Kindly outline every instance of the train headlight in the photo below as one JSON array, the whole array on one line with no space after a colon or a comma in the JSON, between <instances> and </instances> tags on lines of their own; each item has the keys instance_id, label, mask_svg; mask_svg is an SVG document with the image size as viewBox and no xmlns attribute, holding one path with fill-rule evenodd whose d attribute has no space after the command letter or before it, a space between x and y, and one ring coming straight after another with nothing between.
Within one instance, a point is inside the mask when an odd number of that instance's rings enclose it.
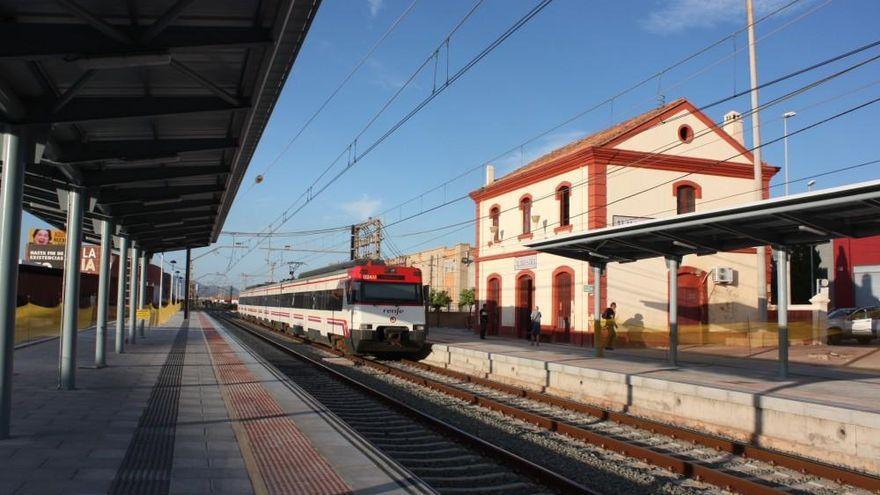
<instances>
[{"instance_id":1,"label":"train headlight","mask_svg":"<svg viewBox=\"0 0 880 495\"><path fill-rule=\"evenodd\" d=\"M373 327L372 324L360 324L359 327L360 330L372 330Z\"/></svg>"},{"instance_id":2,"label":"train headlight","mask_svg":"<svg viewBox=\"0 0 880 495\"><path fill-rule=\"evenodd\" d=\"M413 325L413 330L416 331L424 331L425 329L425 325L423 324L417 324Z\"/></svg>"}]
</instances>

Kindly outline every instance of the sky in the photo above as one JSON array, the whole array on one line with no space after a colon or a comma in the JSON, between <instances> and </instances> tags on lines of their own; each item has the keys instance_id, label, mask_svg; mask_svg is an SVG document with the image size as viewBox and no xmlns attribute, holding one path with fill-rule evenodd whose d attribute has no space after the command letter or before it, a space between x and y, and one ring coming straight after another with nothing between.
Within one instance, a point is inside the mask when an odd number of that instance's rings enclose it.
<instances>
[{"instance_id":1,"label":"sky","mask_svg":"<svg viewBox=\"0 0 880 495\"><path fill-rule=\"evenodd\" d=\"M475 0L412 0L324 0L279 99L223 229L229 232L262 232L289 208L299 209L276 230L293 232L342 227L378 215L388 224L463 196L482 185L484 164L493 163L498 177L555 148L682 96L699 107L746 90L749 83L747 41L744 31L670 71L664 69L746 26L744 0L625 0L607 1L555 0L437 96L395 132L348 168L349 149L362 153L396 123L537 4L539 0L484 0L446 43L447 35L475 5ZM758 18L784 8L756 26L759 82L765 82L877 40L880 3L875 0L801 0L789 7L790 0L755 0ZM789 138L791 179L805 179L818 174L816 189L880 178L880 163L840 172L834 170L880 158L875 140L880 134L880 102ZM275 264L275 279L288 272L284 261L304 261L308 270L345 258L345 254L310 252L347 249L347 233L341 232L274 238L270 247L292 246L293 252L255 250L245 257L242 249L210 248L194 250L196 279L204 283L239 286L264 281L271 275L267 259ZM880 96L880 60L766 109L760 116L764 143L782 136L782 113L795 110L789 129L794 131ZM466 198L390 227L385 252L409 252L474 240L473 225L434 231L439 227L475 219L473 202ZM876 46L856 56L761 90L760 102L766 102L880 52ZM409 11L298 138L292 141L303 125L397 19ZM538 138L533 138L662 70L661 76ZM740 96L706 111L717 122L730 110L749 111L749 96ZM340 178L306 204L299 199L328 166L313 192L346 167ZM782 142L765 146L764 160L780 167L784 160ZM399 90L401 95L353 142L378 111ZM218 246L254 240L223 235ZM43 223L25 213L24 230ZM428 59L424 69L407 85L409 76ZM791 185L793 193L805 190L805 180ZM184 260L180 252L166 254L166 259ZM747 145L751 139L750 121L746 118ZM459 179L442 187L437 186L470 170ZM783 182L778 173L772 185Z\"/></svg>"}]
</instances>

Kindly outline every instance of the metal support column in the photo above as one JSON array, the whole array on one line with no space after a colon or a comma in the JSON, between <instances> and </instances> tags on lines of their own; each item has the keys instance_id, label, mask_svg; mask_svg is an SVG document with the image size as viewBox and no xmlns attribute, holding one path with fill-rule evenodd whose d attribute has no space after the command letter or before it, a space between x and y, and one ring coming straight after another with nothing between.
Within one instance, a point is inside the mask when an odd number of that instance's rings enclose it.
<instances>
[{"instance_id":1,"label":"metal support column","mask_svg":"<svg viewBox=\"0 0 880 495\"><path fill-rule=\"evenodd\" d=\"M129 293L129 342L132 344L136 343L137 337L137 318L136 320L138 285L138 267L139 251L134 241L131 242L132 246L130 250L130 270Z\"/></svg>"},{"instance_id":2,"label":"metal support column","mask_svg":"<svg viewBox=\"0 0 880 495\"><path fill-rule=\"evenodd\" d=\"M679 338L678 333L678 320L677 316L678 302L678 274L681 258L674 257L666 258L666 262L668 270L668 279L669 283L668 294L669 348L669 361L672 366L677 366L677 355Z\"/></svg>"},{"instance_id":3,"label":"metal support column","mask_svg":"<svg viewBox=\"0 0 880 495\"><path fill-rule=\"evenodd\" d=\"M602 339L601 318L602 309L601 308L602 303L601 298L601 276L604 269L604 265L591 263L594 281L593 284L594 306L593 310L594 330L594 339L595 357L604 357L604 347Z\"/></svg>"},{"instance_id":4,"label":"metal support column","mask_svg":"<svg viewBox=\"0 0 880 495\"><path fill-rule=\"evenodd\" d=\"M119 261L117 285L116 328L116 354L124 353L125 347L125 293L127 282L127 256L129 249L128 237L120 237L119 250Z\"/></svg>"},{"instance_id":5,"label":"metal support column","mask_svg":"<svg viewBox=\"0 0 880 495\"><path fill-rule=\"evenodd\" d=\"M191 267L191 248L186 248L186 257L184 297L184 319L189 319L190 301L190 281L191 273L190 275Z\"/></svg>"},{"instance_id":6,"label":"metal support column","mask_svg":"<svg viewBox=\"0 0 880 495\"><path fill-rule=\"evenodd\" d=\"M164 253L160 253L160 273L159 282L158 307L160 311L162 308L164 292Z\"/></svg>"},{"instance_id":7,"label":"metal support column","mask_svg":"<svg viewBox=\"0 0 880 495\"><path fill-rule=\"evenodd\" d=\"M146 269L148 260L146 252L142 252L139 258L139 279L138 302L138 309L144 309L146 292ZM138 326L139 330L139 338L145 338L145 321L141 319Z\"/></svg>"},{"instance_id":8,"label":"metal support column","mask_svg":"<svg viewBox=\"0 0 880 495\"><path fill-rule=\"evenodd\" d=\"M80 276L83 206L83 192L78 190L69 190L68 195L66 233L66 241L63 280L62 316L61 327L61 360L60 367L59 388L65 390L73 390L75 386L77 336Z\"/></svg>"},{"instance_id":9,"label":"metal support column","mask_svg":"<svg viewBox=\"0 0 880 495\"><path fill-rule=\"evenodd\" d=\"M23 188L26 157L26 148L29 142L26 136L22 136L18 130L5 130L0 136L0 158L3 162L2 181L0 185L0 440L10 437L11 400L13 367L13 359L18 270L18 257L20 246L20 238Z\"/></svg>"},{"instance_id":10,"label":"metal support column","mask_svg":"<svg viewBox=\"0 0 880 495\"><path fill-rule=\"evenodd\" d=\"M779 375L784 379L788 376L789 359L788 358L789 345L788 326L788 290L787 292L788 280L787 266L788 260L788 250L784 249L775 249L777 260L776 264L777 276L777 310L778 334Z\"/></svg>"},{"instance_id":11,"label":"metal support column","mask_svg":"<svg viewBox=\"0 0 880 495\"><path fill-rule=\"evenodd\" d=\"M110 268L112 253L112 234L114 227L113 223L109 221L103 221L101 227L101 255L99 271L99 278L97 308L96 337L95 350L95 367L101 368L106 366L106 350L107 330L108 324L107 320L109 300L109 290Z\"/></svg>"}]
</instances>

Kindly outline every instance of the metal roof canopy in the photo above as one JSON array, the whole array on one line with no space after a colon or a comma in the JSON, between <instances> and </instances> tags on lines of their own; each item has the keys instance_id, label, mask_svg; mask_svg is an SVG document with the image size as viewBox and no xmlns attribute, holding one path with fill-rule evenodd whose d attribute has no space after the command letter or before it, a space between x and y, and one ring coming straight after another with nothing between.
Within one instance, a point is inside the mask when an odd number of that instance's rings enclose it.
<instances>
[{"instance_id":1,"label":"metal roof canopy","mask_svg":"<svg viewBox=\"0 0 880 495\"><path fill-rule=\"evenodd\" d=\"M112 219L126 235L149 253L203 246L216 241L248 165L317 10L321 0L61 0L38 2L31 0L0 0L0 124L25 128L37 144L26 170L23 208L58 228L65 228L66 190L79 189L89 198L85 220ZM85 239L99 242L99 230L86 221Z\"/></svg>"},{"instance_id":2,"label":"metal roof canopy","mask_svg":"<svg viewBox=\"0 0 880 495\"><path fill-rule=\"evenodd\" d=\"M678 270L683 256L690 254L703 255L771 244L777 251L777 276L779 373L781 377L788 377L788 319L787 262L791 246L815 244L842 237L862 237L880 234L880 180L854 185L750 203L728 208L686 214L600 229L589 232L527 244L531 248L543 252L590 262L594 272L594 294L600 295L601 271L608 262L632 262L642 259L665 257L668 270L669 361L677 366L678 328ZM594 297L594 318L596 356L602 356L603 347L599 317L601 297Z\"/></svg>"},{"instance_id":3,"label":"metal roof canopy","mask_svg":"<svg viewBox=\"0 0 880 495\"><path fill-rule=\"evenodd\" d=\"M691 254L702 255L766 245L779 249L789 248L793 246L815 244L842 237L863 237L880 234L880 181L872 181L853 185L755 202L722 209L691 213L599 229L588 232L526 244L530 249L598 264L613 262L625 263L655 257L678 258Z\"/></svg>"}]
</instances>

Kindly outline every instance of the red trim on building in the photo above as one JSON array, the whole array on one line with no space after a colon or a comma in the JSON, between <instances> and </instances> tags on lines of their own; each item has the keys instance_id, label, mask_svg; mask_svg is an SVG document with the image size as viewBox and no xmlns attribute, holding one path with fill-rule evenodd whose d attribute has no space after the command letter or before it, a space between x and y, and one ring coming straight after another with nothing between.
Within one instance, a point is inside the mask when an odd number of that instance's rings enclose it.
<instances>
[{"instance_id":1,"label":"red trim on building","mask_svg":"<svg viewBox=\"0 0 880 495\"><path fill-rule=\"evenodd\" d=\"M688 180L680 180L672 184L672 195L676 197L678 196L678 190L680 187L687 186L694 188L695 194L695 199L702 199L702 189L700 185L695 182Z\"/></svg>"},{"instance_id":2,"label":"red trim on building","mask_svg":"<svg viewBox=\"0 0 880 495\"><path fill-rule=\"evenodd\" d=\"M529 233L524 233L519 235L517 238L517 240L525 240L532 239L534 236L532 232L527 232Z\"/></svg>"},{"instance_id":3,"label":"red trim on building","mask_svg":"<svg viewBox=\"0 0 880 495\"><path fill-rule=\"evenodd\" d=\"M511 258L534 255L538 253L538 251L532 250L521 250L512 252L493 255L489 255L477 258L477 262L482 262L501 259Z\"/></svg>"},{"instance_id":4,"label":"red trim on building","mask_svg":"<svg viewBox=\"0 0 880 495\"><path fill-rule=\"evenodd\" d=\"M563 233L567 233L571 232L573 228L572 224L568 224L568 225L561 226L554 228L554 233L556 234Z\"/></svg>"},{"instance_id":5,"label":"red trim on building","mask_svg":"<svg viewBox=\"0 0 880 495\"><path fill-rule=\"evenodd\" d=\"M480 266L478 261L480 248L480 231L482 222L480 212L480 203L478 200L475 204L475 216L476 220L475 225L475 247L473 248L474 266L474 291L475 307L480 308L480 274ZM474 318L474 331L479 331L479 318Z\"/></svg>"}]
</instances>

